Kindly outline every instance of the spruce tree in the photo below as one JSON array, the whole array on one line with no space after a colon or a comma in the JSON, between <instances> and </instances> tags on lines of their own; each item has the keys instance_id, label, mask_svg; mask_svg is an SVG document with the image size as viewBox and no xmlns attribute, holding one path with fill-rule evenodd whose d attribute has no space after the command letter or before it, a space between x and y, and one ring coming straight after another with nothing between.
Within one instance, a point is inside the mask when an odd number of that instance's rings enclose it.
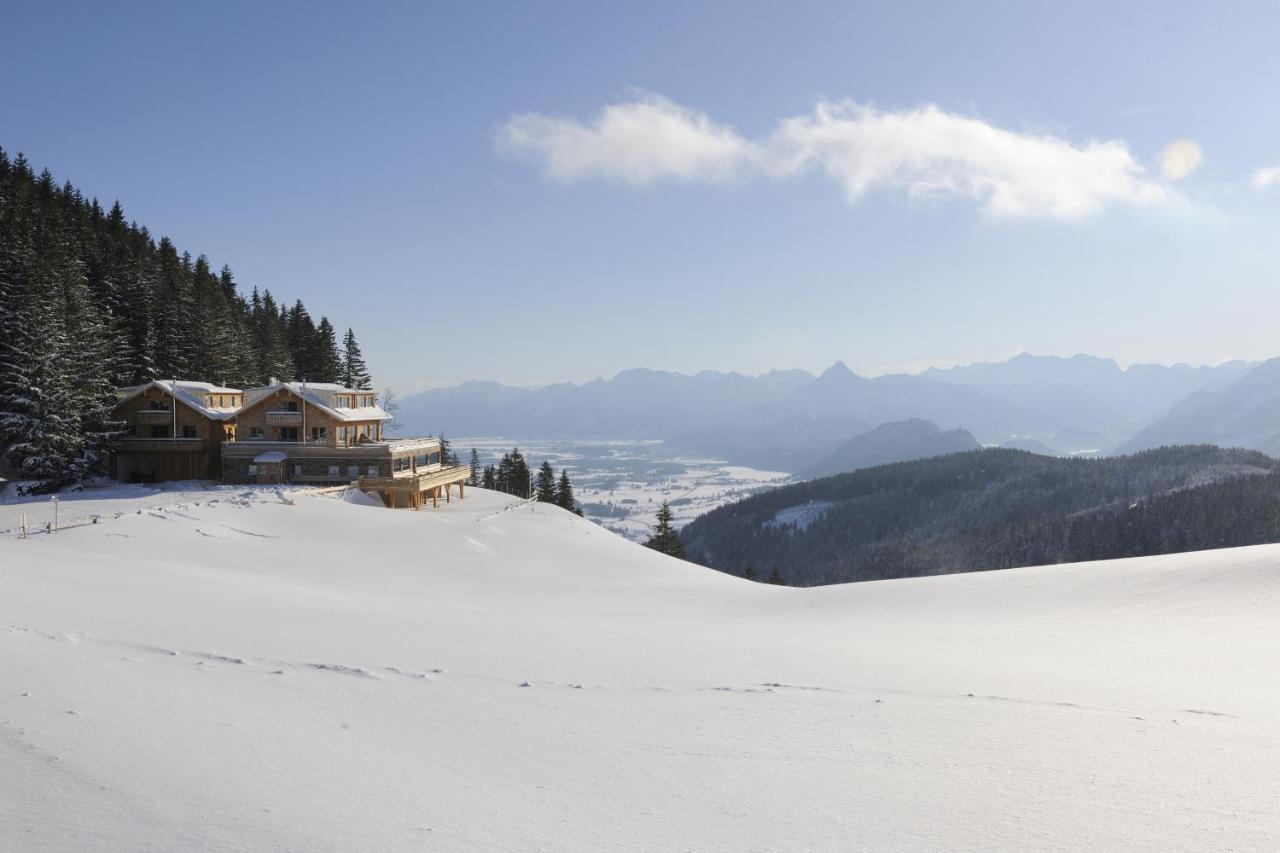
<instances>
[{"instance_id":1,"label":"spruce tree","mask_svg":"<svg viewBox=\"0 0 1280 853\"><path fill-rule=\"evenodd\" d=\"M549 462L544 460L537 473L535 484L535 494L538 501L551 504L556 503L557 492L555 474Z\"/></svg>"},{"instance_id":2,"label":"spruce tree","mask_svg":"<svg viewBox=\"0 0 1280 853\"><path fill-rule=\"evenodd\" d=\"M314 360L317 350L316 340L317 330L309 314L301 301L297 300L293 306L286 312L284 322L286 342L294 365L294 374L290 377L281 377L302 380L320 381L314 378L317 368Z\"/></svg>"},{"instance_id":3,"label":"spruce tree","mask_svg":"<svg viewBox=\"0 0 1280 853\"><path fill-rule=\"evenodd\" d=\"M530 471L524 458L517 447L502 456L496 470L496 486L497 490L526 499L530 497Z\"/></svg>"},{"instance_id":4,"label":"spruce tree","mask_svg":"<svg viewBox=\"0 0 1280 853\"><path fill-rule=\"evenodd\" d=\"M480 485L481 465L481 460L477 449L473 447L470 453L469 467L470 471L467 481L468 486L476 487Z\"/></svg>"},{"instance_id":5,"label":"spruce tree","mask_svg":"<svg viewBox=\"0 0 1280 853\"><path fill-rule=\"evenodd\" d=\"M288 381L293 377L295 372L293 359L288 346L283 322L280 318L279 310L270 290L265 290L262 295L257 317L254 322L258 346L259 358L259 381L264 384L273 378L282 381Z\"/></svg>"},{"instance_id":6,"label":"spruce tree","mask_svg":"<svg viewBox=\"0 0 1280 853\"><path fill-rule=\"evenodd\" d=\"M455 467L459 465L459 459L447 439L442 432L439 437L441 450L441 464L447 467Z\"/></svg>"},{"instance_id":7,"label":"spruce tree","mask_svg":"<svg viewBox=\"0 0 1280 853\"><path fill-rule=\"evenodd\" d=\"M368 390L372 388L372 380L353 332L349 327L344 338L342 360L342 382L345 386L359 390Z\"/></svg>"},{"instance_id":8,"label":"spruce tree","mask_svg":"<svg viewBox=\"0 0 1280 853\"><path fill-rule=\"evenodd\" d=\"M580 516L583 516L582 510L575 498L573 488L566 468L562 469L556 489L555 502L561 507Z\"/></svg>"},{"instance_id":9,"label":"spruce tree","mask_svg":"<svg viewBox=\"0 0 1280 853\"><path fill-rule=\"evenodd\" d=\"M482 488L490 490L497 490L497 476L495 468L492 464L484 467L481 484Z\"/></svg>"},{"instance_id":10,"label":"spruce tree","mask_svg":"<svg viewBox=\"0 0 1280 853\"><path fill-rule=\"evenodd\" d=\"M673 557L684 558L684 552L683 545L673 525L674 517L667 501L663 501L658 511L655 526L652 534L644 544L648 547Z\"/></svg>"},{"instance_id":11,"label":"spruce tree","mask_svg":"<svg viewBox=\"0 0 1280 853\"><path fill-rule=\"evenodd\" d=\"M314 335L310 357L310 374L307 379L315 382L338 383L343 375L343 366L334 328L327 317L322 316Z\"/></svg>"},{"instance_id":12,"label":"spruce tree","mask_svg":"<svg viewBox=\"0 0 1280 853\"><path fill-rule=\"evenodd\" d=\"M785 585L785 581L776 566L766 580L766 583L777 585Z\"/></svg>"}]
</instances>

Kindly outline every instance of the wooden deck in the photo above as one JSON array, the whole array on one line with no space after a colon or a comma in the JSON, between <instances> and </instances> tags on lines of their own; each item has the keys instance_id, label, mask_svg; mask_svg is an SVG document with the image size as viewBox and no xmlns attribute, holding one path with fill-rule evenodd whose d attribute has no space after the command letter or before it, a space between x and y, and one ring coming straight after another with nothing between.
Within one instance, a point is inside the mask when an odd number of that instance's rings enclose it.
<instances>
[{"instance_id":1,"label":"wooden deck","mask_svg":"<svg viewBox=\"0 0 1280 853\"><path fill-rule=\"evenodd\" d=\"M401 506L420 510L429 496L434 508L441 497L450 503L453 485L457 485L460 499L464 497L464 486L471 473L468 466L452 466L423 471L403 472L392 477L378 477L364 476L359 478L358 485L361 490L378 493L390 508Z\"/></svg>"}]
</instances>

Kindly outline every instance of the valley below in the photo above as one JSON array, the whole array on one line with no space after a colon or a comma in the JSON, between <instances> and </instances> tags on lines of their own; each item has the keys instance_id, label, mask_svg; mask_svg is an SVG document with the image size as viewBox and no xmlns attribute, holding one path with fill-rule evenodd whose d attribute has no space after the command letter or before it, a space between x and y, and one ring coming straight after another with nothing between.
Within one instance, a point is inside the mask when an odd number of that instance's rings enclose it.
<instances>
[{"instance_id":1,"label":"valley below","mask_svg":"<svg viewBox=\"0 0 1280 853\"><path fill-rule=\"evenodd\" d=\"M659 504L668 501L678 528L712 509L798 480L790 474L731 464L723 459L680 449L660 440L523 439L484 437L465 437L451 440L455 451L464 461L473 447L480 452L483 464L489 464L516 445L534 468L546 459L558 471L568 469L585 517L631 540L642 541L649 536Z\"/></svg>"}]
</instances>

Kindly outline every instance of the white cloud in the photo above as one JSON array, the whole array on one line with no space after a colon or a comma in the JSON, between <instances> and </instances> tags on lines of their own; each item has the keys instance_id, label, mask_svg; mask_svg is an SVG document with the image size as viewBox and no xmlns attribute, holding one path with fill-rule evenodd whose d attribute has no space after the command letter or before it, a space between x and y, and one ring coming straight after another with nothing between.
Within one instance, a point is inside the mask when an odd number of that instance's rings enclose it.
<instances>
[{"instance_id":1,"label":"white cloud","mask_svg":"<svg viewBox=\"0 0 1280 853\"><path fill-rule=\"evenodd\" d=\"M1050 135L1020 134L1002 129L975 118L948 113L932 105L908 111L885 112L850 102L820 103L812 115L783 121L770 144L785 172L797 172L815 164L840 182L852 203L877 188L899 189L916 198L956 196L977 201L985 214L1000 217L1040 217L1075 219L1097 212L1109 203L1156 204L1167 200L1167 190L1142 178L1142 170L1123 143L1091 141L1079 146Z\"/></svg>"},{"instance_id":2,"label":"white cloud","mask_svg":"<svg viewBox=\"0 0 1280 853\"><path fill-rule=\"evenodd\" d=\"M1280 165L1275 166L1258 168L1253 174L1251 180L1252 186L1257 189L1265 189L1280 183Z\"/></svg>"},{"instance_id":3,"label":"white cloud","mask_svg":"<svg viewBox=\"0 0 1280 853\"><path fill-rule=\"evenodd\" d=\"M1165 178L1171 181L1181 180L1189 175L1198 168L1202 160L1202 153L1198 144L1191 140L1184 140L1173 141L1163 149L1160 156L1161 171Z\"/></svg>"},{"instance_id":4,"label":"white cloud","mask_svg":"<svg viewBox=\"0 0 1280 853\"><path fill-rule=\"evenodd\" d=\"M536 159L552 178L569 183L594 177L640 185L666 178L724 182L753 173L783 179L817 169L839 182L852 204L874 190L899 191L911 198L960 198L976 202L985 214L995 217L1083 218L1111 204L1158 205L1175 198L1167 187L1148 178L1122 141L1089 141L1078 145L1048 134L1015 133L976 118L950 113L930 105L911 110L885 111L848 101L819 103L811 114L781 120L769 137L753 142L704 115L657 96L648 95L607 107L590 123L531 114L513 117L498 131L497 146L502 153Z\"/></svg>"},{"instance_id":5,"label":"white cloud","mask_svg":"<svg viewBox=\"0 0 1280 853\"><path fill-rule=\"evenodd\" d=\"M660 96L645 94L637 100L606 106L589 126L575 120L528 114L513 117L500 129L497 140L499 151L514 155L527 155L541 161L548 175L565 183L590 178L612 179L639 186L667 176L686 180L721 181L732 179L753 157L753 146L728 127L715 124L704 114L681 106Z\"/></svg>"}]
</instances>

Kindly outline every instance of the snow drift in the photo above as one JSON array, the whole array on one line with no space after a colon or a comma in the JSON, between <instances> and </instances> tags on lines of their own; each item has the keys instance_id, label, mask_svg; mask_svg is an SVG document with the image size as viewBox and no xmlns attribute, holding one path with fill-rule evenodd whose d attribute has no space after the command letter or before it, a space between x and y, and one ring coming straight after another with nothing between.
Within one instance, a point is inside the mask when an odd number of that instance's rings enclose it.
<instances>
[{"instance_id":1,"label":"snow drift","mask_svg":"<svg viewBox=\"0 0 1280 853\"><path fill-rule=\"evenodd\" d=\"M394 512L320 496L227 488L65 501L68 516L126 513L101 523L24 540L0 535L0 849L20 851L683 850L1272 850L1280 833L1280 709L1273 672L1280 635L1280 548L1272 547L797 590L755 584L657 555L551 506L512 508L506 498L479 491L436 512ZM0 506L0 528L12 528L21 505Z\"/></svg>"}]
</instances>

